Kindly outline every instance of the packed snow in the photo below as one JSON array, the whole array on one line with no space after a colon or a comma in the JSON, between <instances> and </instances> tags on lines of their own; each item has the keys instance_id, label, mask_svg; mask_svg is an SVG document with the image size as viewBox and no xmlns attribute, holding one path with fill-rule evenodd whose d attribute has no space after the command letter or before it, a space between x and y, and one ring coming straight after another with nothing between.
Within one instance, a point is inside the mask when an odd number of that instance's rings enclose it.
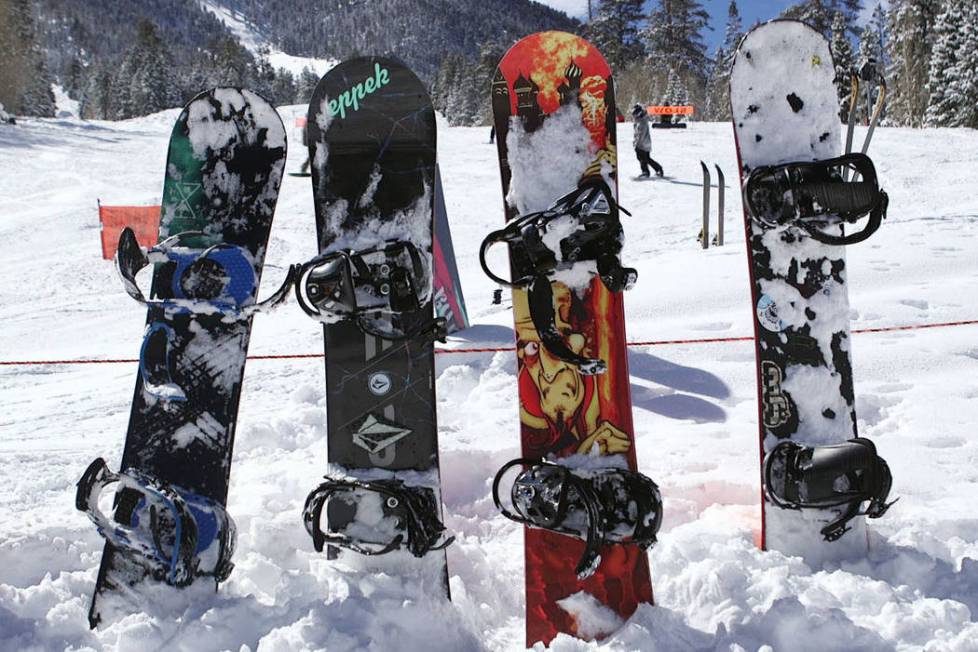
<instances>
[{"instance_id":1,"label":"packed snow","mask_svg":"<svg viewBox=\"0 0 978 652\"><path fill-rule=\"evenodd\" d=\"M522 531L497 513L490 498L491 477L519 451L514 353L504 352L437 355L439 429L446 525L457 538L448 550L452 602L414 599L418 589L396 569L368 576L333 563L314 550L300 520L303 501L327 470L323 360L314 358L251 360L246 368L227 508L239 527L234 572L218 592L194 591L192 607L181 612L162 590L152 614L132 614L93 633L85 621L103 544L92 523L74 508L75 482L96 455L118 469L136 374L136 364L0 365L0 608L0 649L507 650L524 647ZM978 325L853 335L852 343L859 429L875 441L893 470L895 504L884 518L870 523L871 556L812 568L799 558L758 550L753 542L759 525L759 459L753 344L745 341L633 346L629 355L639 468L658 482L666 507L659 543L649 552L657 606L643 606L610 638L598 644L558 636L555 650L978 650L978 525L974 505L978 480ZM0 129L0 360L132 359L138 355L146 311L131 300L100 251L96 198L107 204L158 204L174 110L121 123L26 119ZM638 182L629 124L619 125L622 204L629 209L623 262L639 269L638 284L625 298L629 340L646 341L750 336L754 311L750 298L731 125L693 123L687 130L653 131L653 154L671 178ZM870 150L891 201L889 218L873 238L848 250L851 315L854 329L978 319L978 198L973 192L978 132L882 128ZM511 311L491 304L493 285L478 268L478 244L504 220L498 170L488 128L450 128L440 122L439 160L463 287L473 325L442 348L512 346ZM288 267L317 253L310 180L285 177L266 259L262 297L278 287ZM256 316L251 354L322 353L322 329L291 301L273 314ZM701 211L700 160L719 163L727 177L726 246L703 251L696 240ZM609 616L578 597L565 602L590 628L602 629ZM292 132L288 170L297 170L306 156ZM286 125L306 108L282 109Z\"/></svg>"}]
</instances>

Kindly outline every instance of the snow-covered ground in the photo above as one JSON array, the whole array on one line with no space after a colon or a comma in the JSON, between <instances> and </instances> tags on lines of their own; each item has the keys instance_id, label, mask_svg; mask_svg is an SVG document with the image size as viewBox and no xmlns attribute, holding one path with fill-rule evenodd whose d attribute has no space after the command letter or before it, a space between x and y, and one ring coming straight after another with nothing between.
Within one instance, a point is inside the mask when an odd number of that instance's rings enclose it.
<instances>
[{"instance_id":1,"label":"snow-covered ground","mask_svg":"<svg viewBox=\"0 0 978 652\"><path fill-rule=\"evenodd\" d=\"M228 506L239 527L235 572L218 593L203 595L192 611L159 619L137 614L92 633L85 620L103 542L88 519L74 509L74 483L96 455L118 468L136 371L135 364L0 366L0 649L505 650L523 647L523 578L520 528L495 513L489 494L491 476L518 448L514 353L438 355L439 428L447 525L459 538L448 550L453 603L404 602L396 577L358 577L335 567L314 551L301 523L301 503L325 469L323 360L252 360L246 369ZM860 430L874 439L893 469L895 506L872 526L872 556L865 560L813 568L798 559L755 549L759 488L753 347L747 342L632 347L630 361L640 469L660 483L667 508L659 543L650 553L657 606L643 606L619 633L599 646L559 637L554 649L671 650L978 650L978 437L978 326L855 335L852 342ZM159 202L168 132L178 112L116 123L26 119L0 132L0 360L130 358L137 357L145 312L130 300L100 252L96 197L109 205ZM639 268L639 283L625 298L630 340L695 339L750 335L752 319L732 132L728 124L694 124L685 131L653 132L654 153L671 179L637 182L629 124L621 125L621 203L635 215L627 219L624 261ZM978 199L974 192L978 136L975 131L878 129L872 152L891 200L889 218L871 241L850 248L848 259L854 329L978 319ZM512 343L511 313L490 304L493 287L478 268L477 249L482 236L502 222L498 170L487 130L440 125L439 156L461 277L474 327L450 340L450 347ZM304 260L316 251L309 179L285 177L267 259L265 293L279 284L287 264ZM251 354L321 353L321 329L292 304L255 320ZM702 251L695 240L700 218L700 159L721 164L727 176L727 245ZM288 169L297 169L305 153L294 145ZM304 108L283 110L286 125Z\"/></svg>"}]
</instances>

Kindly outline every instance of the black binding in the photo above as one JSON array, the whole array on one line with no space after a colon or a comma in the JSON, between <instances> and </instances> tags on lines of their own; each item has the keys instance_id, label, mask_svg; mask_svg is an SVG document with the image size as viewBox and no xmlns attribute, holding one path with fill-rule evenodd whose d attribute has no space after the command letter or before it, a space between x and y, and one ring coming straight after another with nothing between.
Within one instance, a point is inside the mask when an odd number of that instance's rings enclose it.
<instances>
[{"instance_id":1,"label":"black binding","mask_svg":"<svg viewBox=\"0 0 978 652\"><path fill-rule=\"evenodd\" d=\"M327 476L326 480L308 495L303 512L304 525L313 540L315 549L321 553L325 544L340 546L365 555L382 555L404 547L416 557L423 557L426 553L444 549L454 541L454 536L441 539L446 529L438 517L438 506L434 491L428 487L409 486L399 479L383 479L370 481L331 478ZM397 519L397 526L401 533L388 542L358 541L344 534L323 531L322 526L322 512L331 499L337 499L340 494L350 494L354 505L358 499L357 492L375 492L384 497L383 514Z\"/></svg>"},{"instance_id":2,"label":"black binding","mask_svg":"<svg viewBox=\"0 0 978 652\"><path fill-rule=\"evenodd\" d=\"M566 466L533 458L518 458L507 463L496 473L492 488L494 504L506 518L527 526L562 533L585 541L585 549L575 569L578 578L583 580L593 574L601 563L600 548L611 543L634 544L644 550L655 543L662 517L662 501L657 485L650 479L640 473L618 468L590 469L576 473ZM524 468L514 480L510 493L511 504L517 513L511 512L503 505L499 495L499 486L504 474L512 468L521 464ZM574 513L584 522L572 523L567 520ZM627 535L621 532L620 528L628 529Z\"/></svg>"},{"instance_id":3,"label":"black binding","mask_svg":"<svg viewBox=\"0 0 978 652\"><path fill-rule=\"evenodd\" d=\"M875 168L870 158L863 153L851 153L832 159L759 167L750 172L745 185L745 195L752 217L770 228L792 223L802 228L815 240L830 245L848 245L864 241L877 230L886 216L889 196L879 188ZM824 227L854 223L868 215L868 221L862 229L849 234L833 235L825 232Z\"/></svg>"},{"instance_id":4,"label":"black binding","mask_svg":"<svg viewBox=\"0 0 978 652\"><path fill-rule=\"evenodd\" d=\"M618 292L632 288L638 276L635 269L622 267L619 256L622 248L623 232L619 213L631 214L618 205L608 184L601 177L591 177L582 181L576 189L560 198L547 210L528 214L510 221L504 228L490 233L483 241L480 248L480 264L486 275L501 285L529 290L530 315L545 347L558 358L577 365L584 374L604 373L606 366L603 361L581 356L568 348L555 323L551 282L556 272L567 269L580 262L595 262L598 275L609 291ZM494 273L487 264L486 255L492 246L504 242L509 245L513 279L507 280ZM575 221L574 231L559 240L557 252L545 242L545 236L558 220L569 217Z\"/></svg>"},{"instance_id":5,"label":"black binding","mask_svg":"<svg viewBox=\"0 0 978 652\"><path fill-rule=\"evenodd\" d=\"M820 530L826 541L835 541L850 529L846 524L856 516L865 515L871 518L880 518L895 501L886 502L893 482L888 465L877 453L875 446L869 439L857 437L840 444L808 447L789 441L781 442L766 455L764 463L764 491L770 501L779 507L789 509L845 507L838 517ZM859 508L866 500L870 503L863 512Z\"/></svg>"},{"instance_id":6,"label":"black binding","mask_svg":"<svg viewBox=\"0 0 978 652\"><path fill-rule=\"evenodd\" d=\"M408 241L389 241L377 247L361 251L346 249L321 254L299 267L295 289L299 305L306 314L326 323L353 319L364 333L390 340L405 340L419 337L444 341L446 327L444 318L423 314L431 292L430 274L417 247Z\"/></svg>"}]
</instances>

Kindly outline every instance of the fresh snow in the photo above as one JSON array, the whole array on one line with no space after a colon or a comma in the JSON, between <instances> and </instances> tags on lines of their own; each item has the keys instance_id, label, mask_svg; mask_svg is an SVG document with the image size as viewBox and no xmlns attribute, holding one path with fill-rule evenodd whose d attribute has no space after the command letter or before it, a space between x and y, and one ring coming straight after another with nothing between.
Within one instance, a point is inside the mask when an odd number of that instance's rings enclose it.
<instances>
[{"instance_id":1,"label":"fresh snow","mask_svg":"<svg viewBox=\"0 0 978 652\"><path fill-rule=\"evenodd\" d=\"M136 374L135 363L0 367L0 649L506 650L522 648L524 632L522 534L491 505L490 482L498 467L519 453L515 354L510 352L442 354L436 357L442 476L447 528L458 537L447 551L453 603L415 599L417 587L392 564L389 572L364 575L316 554L300 520L303 501L327 471L322 359L251 360L246 368L227 508L239 528L234 572L216 593L195 590L193 608L181 613L161 590L153 614L133 614L96 632L88 631L86 615L104 542L88 519L74 509L75 483L94 456L104 456L112 470L119 465ZM875 440L893 470L895 504L884 518L870 523L871 557L816 567L753 545L759 522L758 431L753 347L750 342L635 346L629 352L639 468L658 482L666 505L663 529L650 555L657 606L644 606L612 637L598 646L561 636L552 643L555 650L978 650L978 525L974 507L978 477L978 325L852 336L859 431ZM25 119L0 131L0 360L137 357L146 312L127 296L109 261L101 261L96 204L158 204L174 110L120 123ZM754 311L750 301L731 125L694 123L685 131L653 132L653 154L672 179L637 182L638 162L621 147L621 202L629 210L623 263L639 268L638 284L625 297L629 339L640 341L750 336ZM889 218L875 236L849 250L850 315L855 329L978 319L978 199L973 192L978 143L974 130L877 129L871 152L891 201ZM511 311L491 304L493 285L478 268L481 236L502 225L503 215L495 148L487 144L488 128L449 128L440 120L439 151L448 212L473 327L449 339L448 348L513 344ZM310 180L285 176L266 259L262 297L278 287L289 265L317 253ZM255 317L251 354L322 353L322 330L291 301L276 312ZM696 240L701 214L700 160L720 163L727 176L727 245L703 251ZM597 629L607 620L584 601L570 598L566 605ZM306 155L293 136L288 170L296 170ZM617 141L630 143L631 125L621 124ZM289 107L282 115L302 114L304 107Z\"/></svg>"}]
</instances>

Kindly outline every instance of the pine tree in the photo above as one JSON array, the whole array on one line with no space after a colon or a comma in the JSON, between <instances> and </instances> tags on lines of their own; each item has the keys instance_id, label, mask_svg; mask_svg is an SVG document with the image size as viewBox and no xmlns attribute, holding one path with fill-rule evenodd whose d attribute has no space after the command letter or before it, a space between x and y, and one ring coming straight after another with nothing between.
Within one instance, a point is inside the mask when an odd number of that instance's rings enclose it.
<instances>
[{"instance_id":1,"label":"pine tree","mask_svg":"<svg viewBox=\"0 0 978 652\"><path fill-rule=\"evenodd\" d=\"M177 104L174 92L174 84L171 72L170 56L154 25L148 21L141 21L137 27L137 37L135 46L128 54L129 115L122 117L132 117L144 115L172 107Z\"/></svg>"},{"instance_id":2,"label":"pine tree","mask_svg":"<svg viewBox=\"0 0 978 652\"><path fill-rule=\"evenodd\" d=\"M700 113L704 120L711 121L725 121L730 119L729 90L729 62L730 56L722 45L717 50L711 63L710 73L707 81L705 105Z\"/></svg>"},{"instance_id":3,"label":"pine tree","mask_svg":"<svg viewBox=\"0 0 978 652\"><path fill-rule=\"evenodd\" d=\"M298 104L308 104L319 81L319 77L308 67L303 67L298 78L295 91L294 102Z\"/></svg>"},{"instance_id":4,"label":"pine tree","mask_svg":"<svg viewBox=\"0 0 978 652\"><path fill-rule=\"evenodd\" d=\"M878 48L877 34L872 25L867 24L862 31L856 65L860 72L860 101L864 104L862 113L864 122L868 123L872 110L872 106L876 99L879 87L880 61L877 56Z\"/></svg>"},{"instance_id":5,"label":"pine tree","mask_svg":"<svg viewBox=\"0 0 978 652\"><path fill-rule=\"evenodd\" d=\"M895 0L890 8L888 54L891 62L888 72L889 118L898 125L918 127L922 125L929 97L928 84L930 59L934 38L934 27L940 7L940 0Z\"/></svg>"},{"instance_id":6,"label":"pine tree","mask_svg":"<svg viewBox=\"0 0 978 652\"><path fill-rule=\"evenodd\" d=\"M0 20L3 24L0 34L0 100L10 113L44 117L52 117L55 113L54 97L51 89L52 79L47 68L37 37L31 5L28 0L10 0L0 4Z\"/></svg>"},{"instance_id":7,"label":"pine tree","mask_svg":"<svg viewBox=\"0 0 978 652\"><path fill-rule=\"evenodd\" d=\"M928 118L934 113L935 122L950 127L965 127L978 128L978 24L978 8L974 4L960 0L949 0L936 22L937 39L934 45L934 57L931 61L931 104L928 108ZM940 57L948 67L943 72L943 88L940 81L941 73L936 68ZM935 90L943 89L940 105L934 106ZM942 46L942 40L948 42ZM950 61L952 54L955 61Z\"/></svg>"},{"instance_id":8,"label":"pine tree","mask_svg":"<svg viewBox=\"0 0 978 652\"><path fill-rule=\"evenodd\" d=\"M735 0L731 0L728 6L728 15L724 35L724 40L722 46L723 50L727 53L728 57L732 59L740 40L743 35L742 20Z\"/></svg>"},{"instance_id":9,"label":"pine tree","mask_svg":"<svg viewBox=\"0 0 978 652\"><path fill-rule=\"evenodd\" d=\"M695 0L658 0L657 5L649 14L644 34L651 59L661 65L669 65L682 77L688 76L701 81L705 80L709 61L706 52L706 47L703 42L701 32L708 27L709 15L703 8L701 3Z\"/></svg>"},{"instance_id":10,"label":"pine tree","mask_svg":"<svg viewBox=\"0 0 978 652\"><path fill-rule=\"evenodd\" d=\"M84 119L108 119L112 114L111 92L112 88L112 76L102 65L91 71L80 101L80 116Z\"/></svg>"},{"instance_id":11,"label":"pine tree","mask_svg":"<svg viewBox=\"0 0 978 652\"><path fill-rule=\"evenodd\" d=\"M838 97L840 119L844 122L848 120L850 97L852 90L850 72L853 65L851 45L846 32L845 18L841 12L836 12L833 18L830 48L835 66L835 81Z\"/></svg>"},{"instance_id":12,"label":"pine tree","mask_svg":"<svg viewBox=\"0 0 978 652\"><path fill-rule=\"evenodd\" d=\"M640 59L644 54L644 48L640 39L641 25L644 20L643 0L599 0L595 19L588 26L587 32L592 42L602 53L613 69L622 69L631 63Z\"/></svg>"},{"instance_id":13,"label":"pine tree","mask_svg":"<svg viewBox=\"0 0 978 652\"><path fill-rule=\"evenodd\" d=\"M882 69L886 70L889 66L886 46L888 38L887 33L888 25L886 8L878 1L873 11L869 23L875 33L876 49L876 56Z\"/></svg>"},{"instance_id":14,"label":"pine tree","mask_svg":"<svg viewBox=\"0 0 978 652\"><path fill-rule=\"evenodd\" d=\"M791 6L782 13L783 17L796 19L804 22L817 31L829 38L831 30L831 23L832 7L826 7L826 3L821 0L805 0L807 1Z\"/></svg>"},{"instance_id":15,"label":"pine tree","mask_svg":"<svg viewBox=\"0 0 978 652\"><path fill-rule=\"evenodd\" d=\"M952 125L978 129L978 6L973 3L964 3L963 20L959 25L962 32L961 47L956 65L954 67L950 84L952 92L960 99L959 107L953 120Z\"/></svg>"}]
</instances>

